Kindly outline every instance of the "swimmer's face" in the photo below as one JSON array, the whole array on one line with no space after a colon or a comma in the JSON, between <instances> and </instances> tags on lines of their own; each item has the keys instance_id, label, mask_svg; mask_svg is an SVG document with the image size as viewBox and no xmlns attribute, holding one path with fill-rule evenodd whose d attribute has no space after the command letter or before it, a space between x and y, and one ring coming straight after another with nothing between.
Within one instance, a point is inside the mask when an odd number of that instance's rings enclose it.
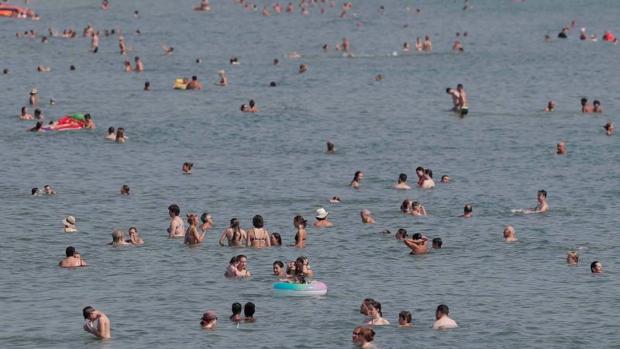
<instances>
[{"instance_id":1,"label":"swimmer's face","mask_svg":"<svg viewBox=\"0 0 620 349\"><path fill-rule=\"evenodd\" d=\"M599 263L596 263L592 271L594 273L602 273L603 271L602 265L599 261Z\"/></svg>"},{"instance_id":2,"label":"swimmer's face","mask_svg":"<svg viewBox=\"0 0 620 349\"><path fill-rule=\"evenodd\" d=\"M359 342L360 329L355 329L352 333L352 342L357 343Z\"/></svg>"},{"instance_id":3,"label":"swimmer's face","mask_svg":"<svg viewBox=\"0 0 620 349\"><path fill-rule=\"evenodd\" d=\"M366 304L364 303L362 303L360 307L360 313L364 315L368 315L368 308Z\"/></svg>"},{"instance_id":4,"label":"swimmer's face","mask_svg":"<svg viewBox=\"0 0 620 349\"><path fill-rule=\"evenodd\" d=\"M425 173L421 170L417 170L416 173L418 176L418 177L422 177L424 174Z\"/></svg>"},{"instance_id":5,"label":"swimmer's face","mask_svg":"<svg viewBox=\"0 0 620 349\"><path fill-rule=\"evenodd\" d=\"M274 275L278 275L282 274L283 268L278 265L279 264L274 264L273 267L273 273Z\"/></svg>"},{"instance_id":6,"label":"swimmer's face","mask_svg":"<svg viewBox=\"0 0 620 349\"><path fill-rule=\"evenodd\" d=\"M247 259L245 258L241 258L238 263L238 269L245 269L247 266Z\"/></svg>"}]
</instances>

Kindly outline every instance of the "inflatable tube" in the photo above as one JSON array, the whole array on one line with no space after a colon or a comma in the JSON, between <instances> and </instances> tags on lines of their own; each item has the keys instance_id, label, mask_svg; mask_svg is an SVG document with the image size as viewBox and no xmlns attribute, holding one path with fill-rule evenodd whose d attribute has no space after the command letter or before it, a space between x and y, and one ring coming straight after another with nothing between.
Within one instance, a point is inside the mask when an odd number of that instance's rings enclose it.
<instances>
[{"instance_id":1,"label":"inflatable tube","mask_svg":"<svg viewBox=\"0 0 620 349\"><path fill-rule=\"evenodd\" d=\"M292 283L288 282L278 282L273 284L273 288L276 295L285 296L322 296L327 294L327 286L323 282L317 281L313 281L305 284Z\"/></svg>"},{"instance_id":2,"label":"inflatable tube","mask_svg":"<svg viewBox=\"0 0 620 349\"><path fill-rule=\"evenodd\" d=\"M186 79L182 78L178 78L175 80L174 87L172 88L179 90L185 90L189 81Z\"/></svg>"},{"instance_id":3,"label":"inflatable tube","mask_svg":"<svg viewBox=\"0 0 620 349\"><path fill-rule=\"evenodd\" d=\"M46 131L59 131L78 130L83 128L85 123L84 114L78 113L71 114L61 117L58 121L51 125L45 126L42 129Z\"/></svg>"}]
</instances>

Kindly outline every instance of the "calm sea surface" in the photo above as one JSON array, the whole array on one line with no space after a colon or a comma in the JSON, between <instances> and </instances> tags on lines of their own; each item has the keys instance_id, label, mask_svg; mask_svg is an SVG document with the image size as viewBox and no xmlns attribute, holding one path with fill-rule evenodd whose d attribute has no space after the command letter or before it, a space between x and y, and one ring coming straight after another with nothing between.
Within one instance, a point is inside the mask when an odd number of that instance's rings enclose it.
<instances>
[{"instance_id":1,"label":"calm sea surface","mask_svg":"<svg viewBox=\"0 0 620 349\"><path fill-rule=\"evenodd\" d=\"M500 0L471 1L472 10L462 11L463 1L356 1L348 19L338 18L340 4L321 15L315 6L306 18L299 14L264 17L228 0L213 1L210 14L190 10L198 1L113 1L110 11L101 11L98 1L34 0L30 5L42 15L39 22L0 19L0 67L11 71L0 77L0 179L0 281L0 347L5 348L349 348L351 331L364 320L358 309L362 298L371 297L382 302L385 317L394 324L401 309L413 312L415 329L401 330L394 325L377 328L376 343L383 348L620 348L619 225L620 169L619 136L605 137L602 127L607 121L619 122L620 46L577 40L580 26L600 36L606 28L619 34L620 3L615 0L533 0L522 3ZM324 205L336 227L319 231L310 227L306 249L235 250L217 246L218 237L233 216L247 229L254 214L264 215L267 229L281 233L287 245L293 242L292 218L300 213L313 222L314 210ZM289 260L306 254L318 278L330 287L327 297L298 299L276 298L272 293L271 263L276 259ZM47 121L72 112L91 112L97 125L96 131L33 134L24 130L34 124L16 118L32 87L38 88ZM167 206L178 203L183 213L210 211L216 225L202 246L191 248L167 238ZM88 22L100 30L121 28L132 51L125 57L119 55L117 38L102 36L99 53L89 53L90 40L53 38L45 45L38 39L15 38L17 31L73 28L80 33ZM411 256L407 247L379 231L402 228L443 239L445 248L423 256ZM432 168L436 182L445 173L454 179L430 191L389 189L401 171L414 178L417 165ZM91 304L110 316L114 338L105 344L82 332L81 308ZM444 88L463 82L470 98L470 115L461 120L448 111L451 101ZM256 302L258 322L235 327L226 321L232 302ZM248 255L252 279L233 282L222 277L229 259L240 252ZM135 225L147 243L141 248L107 246L114 228L127 229ZM461 328L447 332L431 331L435 306L445 302ZM515 216L510 209L534 207L537 189L548 190L551 211L544 215ZM68 244L76 247L91 266L76 271L57 267ZM435 50L430 54L402 53L402 43L429 33ZM401 216L398 206L405 197L423 202L431 216L420 218ZM172 91L174 78L195 75L205 83L205 91ZM206 309L217 309L222 321L216 332L201 331L198 320ZM595 116L579 114L580 97L601 100L605 113ZM129 141L122 146L103 140L108 126L125 127ZM122 61L140 55L147 70L140 74L122 72ZM30 188L51 184L59 191L56 197L30 197ZM520 243L504 244L501 233L506 223L515 226ZM450 51L456 32L468 31L462 56ZM332 49L346 35L355 57L346 59ZM65 215L75 215L80 233L64 234L61 222ZM375 226L362 226L358 211L368 207L378 219ZM568 267L564 260L567 250L578 248L582 259L577 267ZM239 105L254 98L262 111L254 115L239 112ZM578 22L566 41L556 40L557 32L574 18ZM359 192L346 187L357 169L366 176ZM227 71L231 84L224 88L213 85L221 68ZM601 260L606 274L593 278L588 264ZM474 204L474 219L458 218L465 203ZM188 160L195 164L192 176L181 176L181 164ZM569 155L554 156L555 143L566 141ZM556 113L541 113L548 99L557 101ZM323 153L327 139L337 144L335 156ZM131 186L131 197L118 195L123 183ZM175 47L173 56L163 56L162 44ZM51 73L36 73L38 64L51 66ZM334 194L343 198L340 206L327 203ZM296 74L301 63L310 65L307 74ZM288 60L289 51L299 51L302 59ZM231 56L239 56L240 66L228 65ZM151 82L152 92L141 91L146 80ZM332 52L322 53L322 44L329 43ZM542 42L548 32L554 42Z\"/></svg>"}]
</instances>

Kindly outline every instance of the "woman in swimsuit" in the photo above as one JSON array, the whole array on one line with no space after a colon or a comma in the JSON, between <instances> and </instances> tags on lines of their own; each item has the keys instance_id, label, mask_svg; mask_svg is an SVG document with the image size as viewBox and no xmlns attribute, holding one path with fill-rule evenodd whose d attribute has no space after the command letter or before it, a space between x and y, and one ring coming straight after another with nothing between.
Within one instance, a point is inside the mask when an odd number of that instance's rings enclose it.
<instances>
[{"instance_id":1,"label":"woman in swimsuit","mask_svg":"<svg viewBox=\"0 0 620 349\"><path fill-rule=\"evenodd\" d=\"M253 219L253 228L249 229L247 233L247 247L259 248L270 247L271 245L270 237L268 231L263 227L264 225L263 217L259 215L255 215Z\"/></svg>"},{"instance_id":2,"label":"woman in swimsuit","mask_svg":"<svg viewBox=\"0 0 620 349\"><path fill-rule=\"evenodd\" d=\"M307 222L302 216L298 215L294 217L294 221L293 222L294 226L297 230L297 232L295 236L295 243L292 247L303 248L305 247L305 242L307 234L306 230Z\"/></svg>"},{"instance_id":3,"label":"woman in swimsuit","mask_svg":"<svg viewBox=\"0 0 620 349\"><path fill-rule=\"evenodd\" d=\"M189 225L185 235L184 243L188 245L195 245L201 243L204 239L206 231L201 234L199 234L196 227L198 222L197 216L194 214L188 214L187 217L187 221Z\"/></svg>"},{"instance_id":4,"label":"woman in swimsuit","mask_svg":"<svg viewBox=\"0 0 620 349\"><path fill-rule=\"evenodd\" d=\"M361 182L364 176L362 171L356 171L354 175L354 177L350 185L352 187L355 189L359 189Z\"/></svg>"},{"instance_id":5,"label":"woman in swimsuit","mask_svg":"<svg viewBox=\"0 0 620 349\"><path fill-rule=\"evenodd\" d=\"M247 234L244 230L240 228L240 224L238 218L232 218L230 221L230 227L225 230L222 234L219 241L220 246L224 246L224 241L227 240L228 242L228 246L234 247L245 246L247 245Z\"/></svg>"}]
</instances>

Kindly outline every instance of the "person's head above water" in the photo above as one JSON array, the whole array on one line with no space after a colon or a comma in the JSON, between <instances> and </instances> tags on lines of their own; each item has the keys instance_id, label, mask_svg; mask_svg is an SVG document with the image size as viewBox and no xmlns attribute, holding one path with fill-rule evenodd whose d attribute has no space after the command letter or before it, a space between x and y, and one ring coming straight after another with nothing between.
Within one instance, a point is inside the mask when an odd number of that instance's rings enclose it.
<instances>
[{"instance_id":1,"label":"person's head above water","mask_svg":"<svg viewBox=\"0 0 620 349\"><path fill-rule=\"evenodd\" d=\"M76 251L76 249L72 246L68 246L66 249L66 257L73 257L75 255Z\"/></svg>"},{"instance_id":2,"label":"person's head above water","mask_svg":"<svg viewBox=\"0 0 620 349\"><path fill-rule=\"evenodd\" d=\"M255 304L251 302L247 302L244 306L244 316L248 318L252 318L255 312Z\"/></svg>"},{"instance_id":3,"label":"person's head above water","mask_svg":"<svg viewBox=\"0 0 620 349\"><path fill-rule=\"evenodd\" d=\"M449 310L448 306L444 304L441 304L437 306L436 311L436 319L440 319L441 317L449 315Z\"/></svg>"},{"instance_id":4,"label":"person's head above water","mask_svg":"<svg viewBox=\"0 0 620 349\"><path fill-rule=\"evenodd\" d=\"M541 190L538 191L537 194L539 197L547 199L545 198L547 198L547 194L546 190L541 189Z\"/></svg>"},{"instance_id":5,"label":"person's head above water","mask_svg":"<svg viewBox=\"0 0 620 349\"><path fill-rule=\"evenodd\" d=\"M432 240L432 248L438 249L442 248L443 242L441 238L437 237Z\"/></svg>"},{"instance_id":6,"label":"person's head above water","mask_svg":"<svg viewBox=\"0 0 620 349\"><path fill-rule=\"evenodd\" d=\"M174 204L173 204L169 206L168 209L170 215L176 217L180 215L180 209L178 205Z\"/></svg>"},{"instance_id":7,"label":"person's head above water","mask_svg":"<svg viewBox=\"0 0 620 349\"><path fill-rule=\"evenodd\" d=\"M464 207L464 213L467 214L471 214L473 212L473 208L471 204L466 204Z\"/></svg>"},{"instance_id":8,"label":"person's head above water","mask_svg":"<svg viewBox=\"0 0 620 349\"><path fill-rule=\"evenodd\" d=\"M235 315L241 314L242 309L242 305L240 303L236 302L232 304L232 314Z\"/></svg>"},{"instance_id":9,"label":"person's head above water","mask_svg":"<svg viewBox=\"0 0 620 349\"><path fill-rule=\"evenodd\" d=\"M264 221L262 216L260 215L255 215L253 218L253 226L256 228L263 228L264 224Z\"/></svg>"},{"instance_id":10,"label":"person's head above water","mask_svg":"<svg viewBox=\"0 0 620 349\"><path fill-rule=\"evenodd\" d=\"M405 173L401 173L399 176L398 181L398 183L403 183L407 182L407 175Z\"/></svg>"},{"instance_id":11,"label":"person's head above water","mask_svg":"<svg viewBox=\"0 0 620 349\"><path fill-rule=\"evenodd\" d=\"M583 99L582 97L580 101L582 106L585 106L587 104L588 100L588 99L584 97Z\"/></svg>"},{"instance_id":12,"label":"person's head above water","mask_svg":"<svg viewBox=\"0 0 620 349\"><path fill-rule=\"evenodd\" d=\"M593 261L590 266L591 272L596 274L604 272L603 271L602 264L598 261Z\"/></svg>"}]
</instances>

